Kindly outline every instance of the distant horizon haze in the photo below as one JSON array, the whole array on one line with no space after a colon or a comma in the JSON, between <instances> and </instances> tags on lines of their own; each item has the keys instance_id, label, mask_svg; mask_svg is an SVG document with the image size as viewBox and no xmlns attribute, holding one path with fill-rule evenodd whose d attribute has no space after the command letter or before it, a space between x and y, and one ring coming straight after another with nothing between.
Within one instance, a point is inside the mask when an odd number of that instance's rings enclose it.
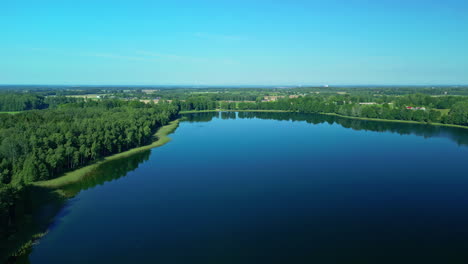
<instances>
[{"instance_id":1,"label":"distant horizon haze","mask_svg":"<svg viewBox=\"0 0 468 264\"><path fill-rule=\"evenodd\" d=\"M68 88L79 87L139 87L146 88L144 87L165 88L258 88L299 88L303 87L305 88L309 87L320 88L350 88L357 87L355 88L370 87L421 87L428 88L432 87L437 88L445 87L458 88L468 88L468 84L332 84L328 85L306 84L302 85L288 84L215 84L202 84L198 85L192 84L111 84L107 83L97 84L37 84L33 83L31 84L0 84L0 88L13 87L26 87L24 88L33 87L64 87Z\"/></svg>"}]
</instances>

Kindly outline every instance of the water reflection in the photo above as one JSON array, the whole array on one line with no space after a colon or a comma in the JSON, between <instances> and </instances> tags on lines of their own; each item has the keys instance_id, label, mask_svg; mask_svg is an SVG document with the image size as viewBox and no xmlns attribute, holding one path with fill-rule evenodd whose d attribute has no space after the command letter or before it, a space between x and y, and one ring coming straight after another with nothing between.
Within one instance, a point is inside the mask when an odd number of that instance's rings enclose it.
<instances>
[{"instance_id":1,"label":"water reflection","mask_svg":"<svg viewBox=\"0 0 468 264\"><path fill-rule=\"evenodd\" d=\"M132 171L138 168L139 164L143 163L143 162L148 160L152 151L148 150L146 151L140 152L132 155L103 163L94 170L88 174L81 180L79 182L73 183L64 187L63 190L69 197L74 196L82 190L86 190L95 186L104 184L106 182L112 181L120 178L128 174L128 172Z\"/></svg>"},{"instance_id":2,"label":"water reflection","mask_svg":"<svg viewBox=\"0 0 468 264\"><path fill-rule=\"evenodd\" d=\"M221 115L221 119L227 120L228 119L236 119L236 112L221 112L220 115Z\"/></svg>"},{"instance_id":3,"label":"water reflection","mask_svg":"<svg viewBox=\"0 0 468 264\"><path fill-rule=\"evenodd\" d=\"M185 123L186 122L208 122L213 120L211 119L218 117L220 113L216 112L201 112L203 113L199 113L185 114L183 115Z\"/></svg>"},{"instance_id":4,"label":"water reflection","mask_svg":"<svg viewBox=\"0 0 468 264\"><path fill-rule=\"evenodd\" d=\"M293 113L281 112L237 112L223 112L219 113L215 112L201 113L183 115L189 122L206 122L210 121L214 118L229 119L233 119L237 118L246 119L254 118L259 119L265 119L283 121L304 121L313 124L320 124L324 123L341 125L342 127L352 129L358 131L365 130L363 131L386 132L397 133L401 135L414 135L421 136L425 138L438 137L443 138L447 138L455 142L459 145L468 146L468 130L461 128L439 126L423 124L402 123L394 122L371 121L346 118L336 116L316 114Z\"/></svg>"},{"instance_id":5,"label":"water reflection","mask_svg":"<svg viewBox=\"0 0 468 264\"><path fill-rule=\"evenodd\" d=\"M25 216L17 219L17 225L21 226L21 230L13 237L8 238L8 242L4 239L0 239L0 262L7 259L12 253L17 251L19 247L30 241L33 235L42 233L53 228L53 223L49 225L51 219L59 219L63 217L67 214L69 209L66 205L70 206L70 203L64 204L61 196L53 190L32 185L23 191L20 201L25 204L21 208L26 212ZM149 159L151 152L152 151L148 150L106 162L100 165L78 182L67 185L60 190L65 193L66 197L71 198L77 195L81 190L85 190L120 178L127 175L131 171L137 169L139 165ZM32 250L27 247L22 255L8 258L7 263L29 263L28 256Z\"/></svg>"}]
</instances>

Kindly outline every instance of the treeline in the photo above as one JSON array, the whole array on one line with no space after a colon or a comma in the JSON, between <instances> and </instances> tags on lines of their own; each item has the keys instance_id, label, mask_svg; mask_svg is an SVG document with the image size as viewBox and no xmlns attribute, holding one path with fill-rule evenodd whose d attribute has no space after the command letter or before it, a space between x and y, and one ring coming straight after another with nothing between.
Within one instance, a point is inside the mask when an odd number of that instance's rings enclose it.
<instances>
[{"instance_id":1,"label":"treeline","mask_svg":"<svg viewBox=\"0 0 468 264\"><path fill-rule=\"evenodd\" d=\"M239 103L236 109L243 110L280 110L293 111L305 113L334 113L347 116L356 117L385 119L396 120L416 121L421 122L436 122L468 126L468 101L459 101L455 103L450 103L450 110L446 115L442 115L440 111L428 108L423 110L419 110L407 109L406 106L414 106L425 107L425 104L419 104L409 103L409 105L397 101L393 104L387 103L371 105L364 105L350 101L342 100L330 100L320 97L302 97L304 98L284 99L273 102L249 103Z\"/></svg>"},{"instance_id":2,"label":"treeline","mask_svg":"<svg viewBox=\"0 0 468 264\"><path fill-rule=\"evenodd\" d=\"M193 96L195 97L190 97L186 100L175 100L171 103L175 106L176 106L179 111L203 110L211 110L216 109L218 105L216 101L207 96Z\"/></svg>"},{"instance_id":3,"label":"treeline","mask_svg":"<svg viewBox=\"0 0 468 264\"><path fill-rule=\"evenodd\" d=\"M218 101L254 101L261 100L263 97L259 95L251 94L247 94L229 93L218 93L220 94L215 94L211 96L212 99Z\"/></svg>"},{"instance_id":4,"label":"treeline","mask_svg":"<svg viewBox=\"0 0 468 264\"><path fill-rule=\"evenodd\" d=\"M172 103L181 111L222 109L225 110L280 110L307 113L332 113L354 117L385 119L452 124L468 126L468 98L463 96L442 96L436 97L423 94L413 94L402 96L388 96L370 97L363 95L351 95L347 94L339 95L322 95L302 96L298 98L280 98L276 101L272 102L264 102L260 101L252 102L240 102L216 101L208 96L196 96L190 97L186 100L176 100ZM415 109L407 109L407 107L420 107Z\"/></svg>"},{"instance_id":5,"label":"treeline","mask_svg":"<svg viewBox=\"0 0 468 264\"><path fill-rule=\"evenodd\" d=\"M65 97L63 96L47 96L47 97L40 95L28 93L10 92L0 92L0 112L15 111L35 110L50 108L54 108L62 104L78 102L84 100L80 98Z\"/></svg>"},{"instance_id":6,"label":"treeline","mask_svg":"<svg viewBox=\"0 0 468 264\"><path fill-rule=\"evenodd\" d=\"M443 109L447 109L451 108L454 104L459 102L468 100L468 97L462 96L434 96L418 93L406 95L390 96L392 95L383 95L367 94L353 93L355 94L329 95L316 95L312 97L319 97L323 100L329 102L334 102L336 103L343 102L351 104L352 103L357 103L374 102L378 104L393 103L397 106L423 106L428 108Z\"/></svg>"},{"instance_id":7,"label":"treeline","mask_svg":"<svg viewBox=\"0 0 468 264\"><path fill-rule=\"evenodd\" d=\"M390 87L386 86L378 87L364 87L299 87L277 88L226 88L221 87L217 88L161 88L157 93L150 95L172 100L172 99L185 100L194 96L205 96L215 101L257 101L263 99L264 96L280 96L299 95L304 96L308 95L329 96L344 94L352 96L358 96L365 101L372 100L370 101L378 100L382 97L387 97L390 99L400 96L419 94L423 94L429 97L464 96L468 96L468 87L445 87L441 86L435 87Z\"/></svg>"},{"instance_id":8,"label":"treeline","mask_svg":"<svg viewBox=\"0 0 468 264\"><path fill-rule=\"evenodd\" d=\"M177 108L173 105L165 103L157 104L146 104L135 101L106 101L75 102L67 104L57 109L37 110L12 115L6 114L0 114L0 232L6 230L10 222L14 206L16 192L25 184L36 181L52 179L66 172L88 164L103 157L150 143L156 130L166 124L178 114Z\"/></svg>"},{"instance_id":9,"label":"treeline","mask_svg":"<svg viewBox=\"0 0 468 264\"><path fill-rule=\"evenodd\" d=\"M93 101L70 104L56 110L36 111L31 111L15 115L2 115L0 121L0 181L6 184L11 183L25 183L53 178L65 171L73 169L105 156L149 143L156 129L164 125L177 114L176 108L169 104L148 105L140 102L110 101L97 102Z\"/></svg>"},{"instance_id":10,"label":"treeline","mask_svg":"<svg viewBox=\"0 0 468 264\"><path fill-rule=\"evenodd\" d=\"M44 97L35 95L28 94L12 93L0 93L0 111L19 111L37 109L43 109L48 108L44 101Z\"/></svg>"}]
</instances>

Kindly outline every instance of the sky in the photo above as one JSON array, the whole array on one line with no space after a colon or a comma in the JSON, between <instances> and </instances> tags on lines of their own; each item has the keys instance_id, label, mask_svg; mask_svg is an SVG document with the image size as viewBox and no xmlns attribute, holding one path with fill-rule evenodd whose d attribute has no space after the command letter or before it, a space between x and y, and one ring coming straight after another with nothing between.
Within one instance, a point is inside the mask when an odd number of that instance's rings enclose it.
<instances>
[{"instance_id":1,"label":"sky","mask_svg":"<svg viewBox=\"0 0 468 264\"><path fill-rule=\"evenodd\" d=\"M0 6L0 84L163 85L358 85L384 84L389 85L468 84L468 0L317 0L269 0L191 1L173 0L93 1L4 0Z\"/></svg>"}]
</instances>

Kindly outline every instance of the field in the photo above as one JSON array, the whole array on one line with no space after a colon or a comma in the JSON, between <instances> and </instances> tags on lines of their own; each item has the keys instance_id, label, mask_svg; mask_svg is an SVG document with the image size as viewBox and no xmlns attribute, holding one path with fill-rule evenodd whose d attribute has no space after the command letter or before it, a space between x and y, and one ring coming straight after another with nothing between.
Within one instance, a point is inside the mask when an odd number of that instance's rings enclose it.
<instances>
[{"instance_id":1,"label":"field","mask_svg":"<svg viewBox=\"0 0 468 264\"><path fill-rule=\"evenodd\" d=\"M447 115L448 115L448 114L450 110L451 109L432 109L435 110L441 113L442 116Z\"/></svg>"},{"instance_id":2,"label":"field","mask_svg":"<svg viewBox=\"0 0 468 264\"><path fill-rule=\"evenodd\" d=\"M7 112L9 111L3 112L0 111L0 114L16 114L21 112L19 111L13 111Z\"/></svg>"}]
</instances>

